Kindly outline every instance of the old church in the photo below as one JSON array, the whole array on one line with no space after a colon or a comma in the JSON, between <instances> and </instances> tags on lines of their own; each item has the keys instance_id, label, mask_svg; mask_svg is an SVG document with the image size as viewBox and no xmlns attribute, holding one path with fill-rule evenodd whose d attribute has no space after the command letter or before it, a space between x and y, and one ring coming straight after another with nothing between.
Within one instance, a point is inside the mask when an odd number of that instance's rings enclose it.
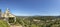
<instances>
[{"instance_id":1,"label":"old church","mask_svg":"<svg viewBox=\"0 0 60 27\"><path fill-rule=\"evenodd\" d=\"M2 12L0 8L0 19L6 20L7 22L12 23L16 22L16 18L15 15L14 15L10 12L8 8L7 8L5 12Z\"/></svg>"}]
</instances>

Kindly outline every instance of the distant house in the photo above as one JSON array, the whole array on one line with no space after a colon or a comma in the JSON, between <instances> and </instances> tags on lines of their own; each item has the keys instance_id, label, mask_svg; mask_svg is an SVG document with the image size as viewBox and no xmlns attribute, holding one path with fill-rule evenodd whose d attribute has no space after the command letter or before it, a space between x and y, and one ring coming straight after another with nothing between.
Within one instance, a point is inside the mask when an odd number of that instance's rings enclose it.
<instances>
[{"instance_id":1,"label":"distant house","mask_svg":"<svg viewBox=\"0 0 60 27\"><path fill-rule=\"evenodd\" d=\"M14 15L11 13L10 12L8 8L7 8L5 12L3 13L0 9L0 19L6 20L7 22L11 23L16 22L16 18L15 15Z\"/></svg>"}]
</instances>

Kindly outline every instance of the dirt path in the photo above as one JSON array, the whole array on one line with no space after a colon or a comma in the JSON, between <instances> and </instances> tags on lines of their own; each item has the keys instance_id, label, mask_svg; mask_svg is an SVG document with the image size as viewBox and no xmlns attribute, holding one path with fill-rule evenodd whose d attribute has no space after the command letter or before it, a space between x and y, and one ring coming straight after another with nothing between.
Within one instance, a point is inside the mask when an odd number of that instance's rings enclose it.
<instances>
[{"instance_id":1,"label":"dirt path","mask_svg":"<svg viewBox=\"0 0 60 27\"><path fill-rule=\"evenodd\" d=\"M10 27L22 27L22 26L10 25Z\"/></svg>"}]
</instances>

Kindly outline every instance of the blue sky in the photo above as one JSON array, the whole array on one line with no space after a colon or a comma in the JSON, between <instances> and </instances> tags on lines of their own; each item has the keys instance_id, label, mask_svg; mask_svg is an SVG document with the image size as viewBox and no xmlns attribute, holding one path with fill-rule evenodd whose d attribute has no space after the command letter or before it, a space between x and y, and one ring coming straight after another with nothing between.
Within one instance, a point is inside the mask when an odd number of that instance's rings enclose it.
<instances>
[{"instance_id":1,"label":"blue sky","mask_svg":"<svg viewBox=\"0 0 60 27\"><path fill-rule=\"evenodd\" d=\"M7 9L5 8L9 8L11 13L18 16L32 16L37 15L50 16L55 16L60 15L60 0L0 0L0 8L3 12Z\"/></svg>"}]
</instances>

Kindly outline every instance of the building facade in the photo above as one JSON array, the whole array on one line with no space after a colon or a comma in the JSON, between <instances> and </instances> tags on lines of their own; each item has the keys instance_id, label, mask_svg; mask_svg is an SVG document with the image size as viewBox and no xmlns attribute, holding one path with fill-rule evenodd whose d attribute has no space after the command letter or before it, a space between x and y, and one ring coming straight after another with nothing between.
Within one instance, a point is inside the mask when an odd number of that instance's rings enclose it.
<instances>
[{"instance_id":1,"label":"building facade","mask_svg":"<svg viewBox=\"0 0 60 27\"><path fill-rule=\"evenodd\" d=\"M3 19L10 23L12 23L16 22L16 18L15 15L14 15L11 13L10 12L8 8L7 8L5 12L3 13L0 8L0 19Z\"/></svg>"}]
</instances>

